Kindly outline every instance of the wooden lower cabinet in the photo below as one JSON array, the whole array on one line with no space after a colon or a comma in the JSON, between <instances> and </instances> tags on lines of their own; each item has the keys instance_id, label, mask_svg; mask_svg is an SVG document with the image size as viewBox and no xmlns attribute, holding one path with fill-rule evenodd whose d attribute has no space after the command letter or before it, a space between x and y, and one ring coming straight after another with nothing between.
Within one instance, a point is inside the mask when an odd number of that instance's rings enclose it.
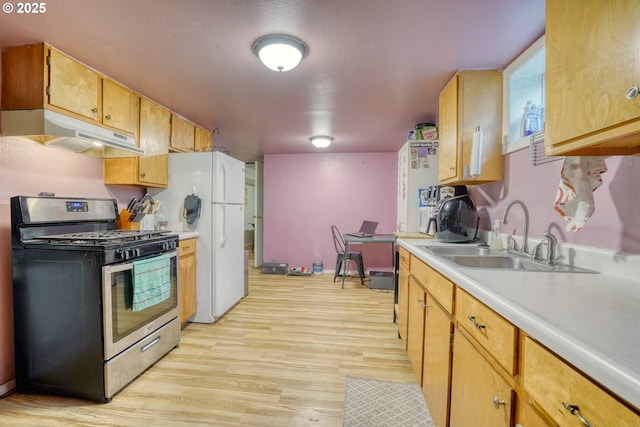
<instances>
[{"instance_id":1,"label":"wooden lower cabinet","mask_svg":"<svg viewBox=\"0 0 640 427\"><path fill-rule=\"evenodd\" d=\"M453 349L453 363L451 387L450 427L512 427L515 391L510 386L494 369L491 365L473 346L458 329L455 335Z\"/></svg>"},{"instance_id":2,"label":"wooden lower cabinet","mask_svg":"<svg viewBox=\"0 0 640 427\"><path fill-rule=\"evenodd\" d=\"M532 405L519 399L517 412L516 419L516 427L557 427L556 424L549 421L542 415L538 411L534 409Z\"/></svg>"},{"instance_id":3,"label":"wooden lower cabinet","mask_svg":"<svg viewBox=\"0 0 640 427\"><path fill-rule=\"evenodd\" d=\"M624 405L589 379L529 337L525 337L524 341L523 356L523 387L546 413L559 425L570 427L582 427L586 424L579 418L582 417L592 426L603 427L640 426L640 416ZM576 413L572 413L566 405L579 408Z\"/></svg>"},{"instance_id":4,"label":"wooden lower cabinet","mask_svg":"<svg viewBox=\"0 0 640 427\"><path fill-rule=\"evenodd\" d=\"M422 390L428 405L431 415L436 427L446 427L448 423L451 370L451 345L453 329L453 323L449 315L436 303L431 295L427 292L427 305L425 313L425 323L422 376Z\"/></svg>"},{"instance_id":5,"label":"wooden lower cabinet","mask_svg":"<svg viewBox=\"0 0 640 427\"><path fill-rule=\"evenodd\" d=\"M189 319L195 315L197 307L196 290L197 279L196 272L196 266L197 262L196 255L196 237L189 239L180 240L179 249L180 289L179 295L180 313L180 321L184 325Z\"/></svg>"},{"instance_id":6,"label":"wooden lower cabinet","mask_svg":"<svg viewBox=\"0 0 640 427\"><path fill-rule=\"evenodd\" d=\"M426 292L415 278L410 277L409 282L408 322L407 343L407 352L419 384L422 385L423 351L424 346L425 304Z\"/></svg>"},{"instance_id":7,"label":"wooden lower cabinet","mask_svg":"<svg viewBox=\"0 0 640 427\"><path fill-rule=\"evenodd\" d=\"M404 263L402 259L402 251L405 249L401 249L400 254L400 264L398 282L398 307L397 316L398 332L406 350L407 344L408 322L409 287L409 269L407 263ZM407 253L406 257L407 261L409 257Z\"/></svg>"}]
</instances>

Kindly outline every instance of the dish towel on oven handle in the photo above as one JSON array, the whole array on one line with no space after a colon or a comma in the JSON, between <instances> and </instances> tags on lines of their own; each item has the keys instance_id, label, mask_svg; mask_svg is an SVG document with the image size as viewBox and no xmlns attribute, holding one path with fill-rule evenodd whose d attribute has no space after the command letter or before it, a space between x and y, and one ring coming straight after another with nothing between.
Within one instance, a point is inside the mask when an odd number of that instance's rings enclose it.
<instances>
[{"instance_id":1,"label":"dish towel on oven handle","mask_svg":"<svg viewBox=\"0 0 640 427\"><path fill-rule=\"evenodd\" d=\"M555 200L554 207L567 222L566 231L576 232L582 228L595 210L593 193L602 183L601 174L608 170L603 157L593 156L567 156L564 161L561 171L561 178Z\"/></svg>"},{"instance_id":2,"label":"dish towel on oven handle","mask_svg":"<svg viewBox=\"0 0 640 427\"><path fill-rule=\"evenodd\" d=\"M170 264L170 256L167 254L156 257L133 262L133 288L132 309L134 312L143 310L169 298L171 291Z\"/></svg>"}]
</instances>

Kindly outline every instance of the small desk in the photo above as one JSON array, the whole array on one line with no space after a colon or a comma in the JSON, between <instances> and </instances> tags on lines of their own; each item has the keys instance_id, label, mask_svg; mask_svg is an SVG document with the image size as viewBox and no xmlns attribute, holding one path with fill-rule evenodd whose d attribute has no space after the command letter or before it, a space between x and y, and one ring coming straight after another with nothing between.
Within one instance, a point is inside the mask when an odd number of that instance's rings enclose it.
<instances>
[{"instance_id":1,"label":"small desk","mask_svg":"<svg viewBox=\"0 0 640 427\"><path fill-rule=\"evenodd\" d=\"M350 243L391 243L392 258L394 267L395 267L395 255L394 244L396 240L396 234L376 234L370 237L358 237L344 233L343 238L345 243L345 247L344 254L345 258L343 261L345 272L342 277L342 288L344 288L344 285L346 273L347 261L346 257L348 253L348 248Z\"/></svg>"}]
</instances>

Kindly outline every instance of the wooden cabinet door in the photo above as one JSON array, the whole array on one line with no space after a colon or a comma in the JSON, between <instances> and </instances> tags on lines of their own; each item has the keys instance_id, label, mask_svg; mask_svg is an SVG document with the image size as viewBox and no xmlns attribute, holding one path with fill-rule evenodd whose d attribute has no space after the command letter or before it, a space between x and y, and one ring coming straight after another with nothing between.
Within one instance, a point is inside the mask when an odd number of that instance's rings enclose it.
<instances>
[{"instance_id":1,"label":"wooden cabinet door","mask_svg":"<svg viewBox=\"0 0 640 427\"><path fill-rule=\"evenodd\" d=\"M440 131L439 181L444 184L458 184L488 182L502 180L504 175L504 158L502 154L501 133L502 87L502 75L496 70L463 70L456 74L441 93L439 99ZM473 135L478 125L482 130L481 170L479 175L469 176L467 170L470 166L473 146Z\"/></svg>"},{"instance_id":2,"label":"wooden cabinet door","mask_svg":"<svg viewBox=\"0 0 640 427\"><path fill-rule=\"evenodd\" d=\"M439 178L440 182L445 182L454 179L458 176L458 88L459 77L457 73L451 80L440 94L439 103L439 133L440 137L439 142L440 151L439 158Z\"/></svg>"},{"instance_id":3,"label":"wooden cabinet door","mask_svg":"<svg viewBox=\"0 0 640 427\"><path fill-rule=\"evenodd\" d=\"M139 131L140 147L145 148L145 155L148 156L167 154L169 149L169 143L171 135L171 115L170 111L159 105L143 97L140 103L140 127Z\"/></svg>"},{"instance_id":4,"label":"wooden cabinet door","mask_svg":"<svg viewBox=\"0 0 640 427\"><path fill-rule=\"evenodd\" d=\"M51 48L49 59L49 84L47 90L49 104L80 115L99 122L101 112L100 105L100 78L97 73L55 49Z\"/></svg>"},{"instance_id":5,"label":"wooden cabinet door","mask_svg":"<svg viewBox=\"0 0 640 427\"><path fill-rule=\"evenodd\" d=\"M140 104L140 122L139 133L140 147L145 148L145 156L139 158L138 179L140 183L152 185L166 185L168 182L168 154L171 131L171 114L169 110L142 97Z\"/></svg>"},{"instance_id":6,"label":"wooden cabinet door","mask_svg":"<svg viewBox=\"0 0 640 427\"><path fill-rule=\"evenodd\" d=\"M409 300L409 271L401 266L399 271L398 286L398 315L397 319L399 335L406 349L407 346L408 320Z\"/></svg>"},{"instance_id":7,"label":"wooden cabinet door","mask_svg":"<svg viewBox=\"0 0 640 427\"><path fill-rule=\"evenodd\" d=\"M187 152L194 152L195 128L194 124L176 115L172 115L171 120L171 138L170 147L178 151Z\"/></svg>"},{"instance_id":8,"label":"wooden cabinet door","mask_svg":"<svg viewBox=\"0 0 640 427\"><path fill-rule=\"evenodd\" d=\"M638 145L637 133L640 129L640 96L631 99L627 99L627 91L631 88L640 86L640 62L637 55L640 50L640 36L638 21L640 14L640 3L631 1L604 1L554 0L547 2L546 41L546 107L545 144L554 150L554 154L561 154L564 150L558 147L565 143L570 144L566 150L588 147L607 139L627 138L636 133L634 142L624 143L620 145ZM617 146L614 142L605 144L603 148ZM585 141L574 141L584 137Z\"/></svg>"},{"instance_id":9,"label":"wooden cabinet door","mask_svg":"<svg viewBox=\"0 0 640 427\"><path fill-rule=\"evenodd\" d=\"M456 331L454 340L451 391L450 427L508 427L512 425L512 409L514 397L514 391L460 332Z\"/></svg>"},{"instance_id":10,"label":"wooden cabinet door","mask_svg":"<svg viewBox=\"0 0 640 427\"><path fill-rule=\"evenodd\" d=\"M518 408L518 414L516 418L516 426L523 427L557 427L557 425L548 421L530 405L530 404L519 399Z\"/></svg>"},{"instance_id":11,"label":"wooden cabinet door","mask_svg":"<svg viewBox=\"0 0 640 427\"><path fill-rule=\"evenodd\" d=\"M180 296L180 319L181 323L185 323L189 319L195 314L197 308L196 289L196 266L197 262L196 255L196 239L185 239L180 242Z\"/></svg>"},{"instance_id":12,"label":"wooden cabinet door","mask_svg":"<svg viewBox=\"0 0 640 427\"><path fill-rule=\"evenodd\" d=\"M423 356L423 369L422 390L436 427L446 427L448 423L448 418L450 391L451 359L451 342L453 330L453 323L447 314L433 299L431 295L427 293L427 306L425 312L425 330Z\"/></svg>"},{"instance_id":13,"label":"wooden cabinet door","mask_svg":"<svg viewBox=\"0 0 640 427\"><path fill-rule=\"evenodd\" d=\"M407 352L417 378L420 385L422 385L422 380L424 325L425 320L424 315L425 299L426 295L424 290L418 282L411 276L409 282L408 324L407 343Z\"/></svg>"},{"instance_id":14,"label":"wooden cabinet door","mask_svg":"<svg viewBox=\"0 0 640 427\"><path fill-rule=\"evenodd\" d=\"M138 96L131 90L109 79L102 79L102 124L136 135L137 128L139 107L138 104Z\"/></svg>"},{"instance_id":15,"label":"wooden cabinet door","mask_svg":"<svg viewBox=\"0 0 640 427\"><path fill-rule=\"evenodd\" d=\"M200 127L196 126L195 130L195 134L194 151L199 152L207 151L211 151L212 145L212 132Z\"/></svg>"}]
</instances>

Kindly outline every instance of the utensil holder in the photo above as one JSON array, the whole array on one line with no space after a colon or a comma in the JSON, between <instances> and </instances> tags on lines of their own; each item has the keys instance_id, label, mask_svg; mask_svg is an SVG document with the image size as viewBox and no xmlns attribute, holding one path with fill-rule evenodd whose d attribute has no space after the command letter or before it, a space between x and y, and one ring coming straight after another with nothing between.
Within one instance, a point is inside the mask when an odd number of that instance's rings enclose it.
<instances>
[{"instance_id":1,"label":"utensil holder","mask_svg":"<svg viewBox=\"0 0 640 427\"><path fill-rule=\"evenodd\" d=\"M130 212L125 209L123 209L116 220L116 225L118 229L127 230L140 230L140 222L130 222L132 216Z\"/></svg>"}]
</instances>

